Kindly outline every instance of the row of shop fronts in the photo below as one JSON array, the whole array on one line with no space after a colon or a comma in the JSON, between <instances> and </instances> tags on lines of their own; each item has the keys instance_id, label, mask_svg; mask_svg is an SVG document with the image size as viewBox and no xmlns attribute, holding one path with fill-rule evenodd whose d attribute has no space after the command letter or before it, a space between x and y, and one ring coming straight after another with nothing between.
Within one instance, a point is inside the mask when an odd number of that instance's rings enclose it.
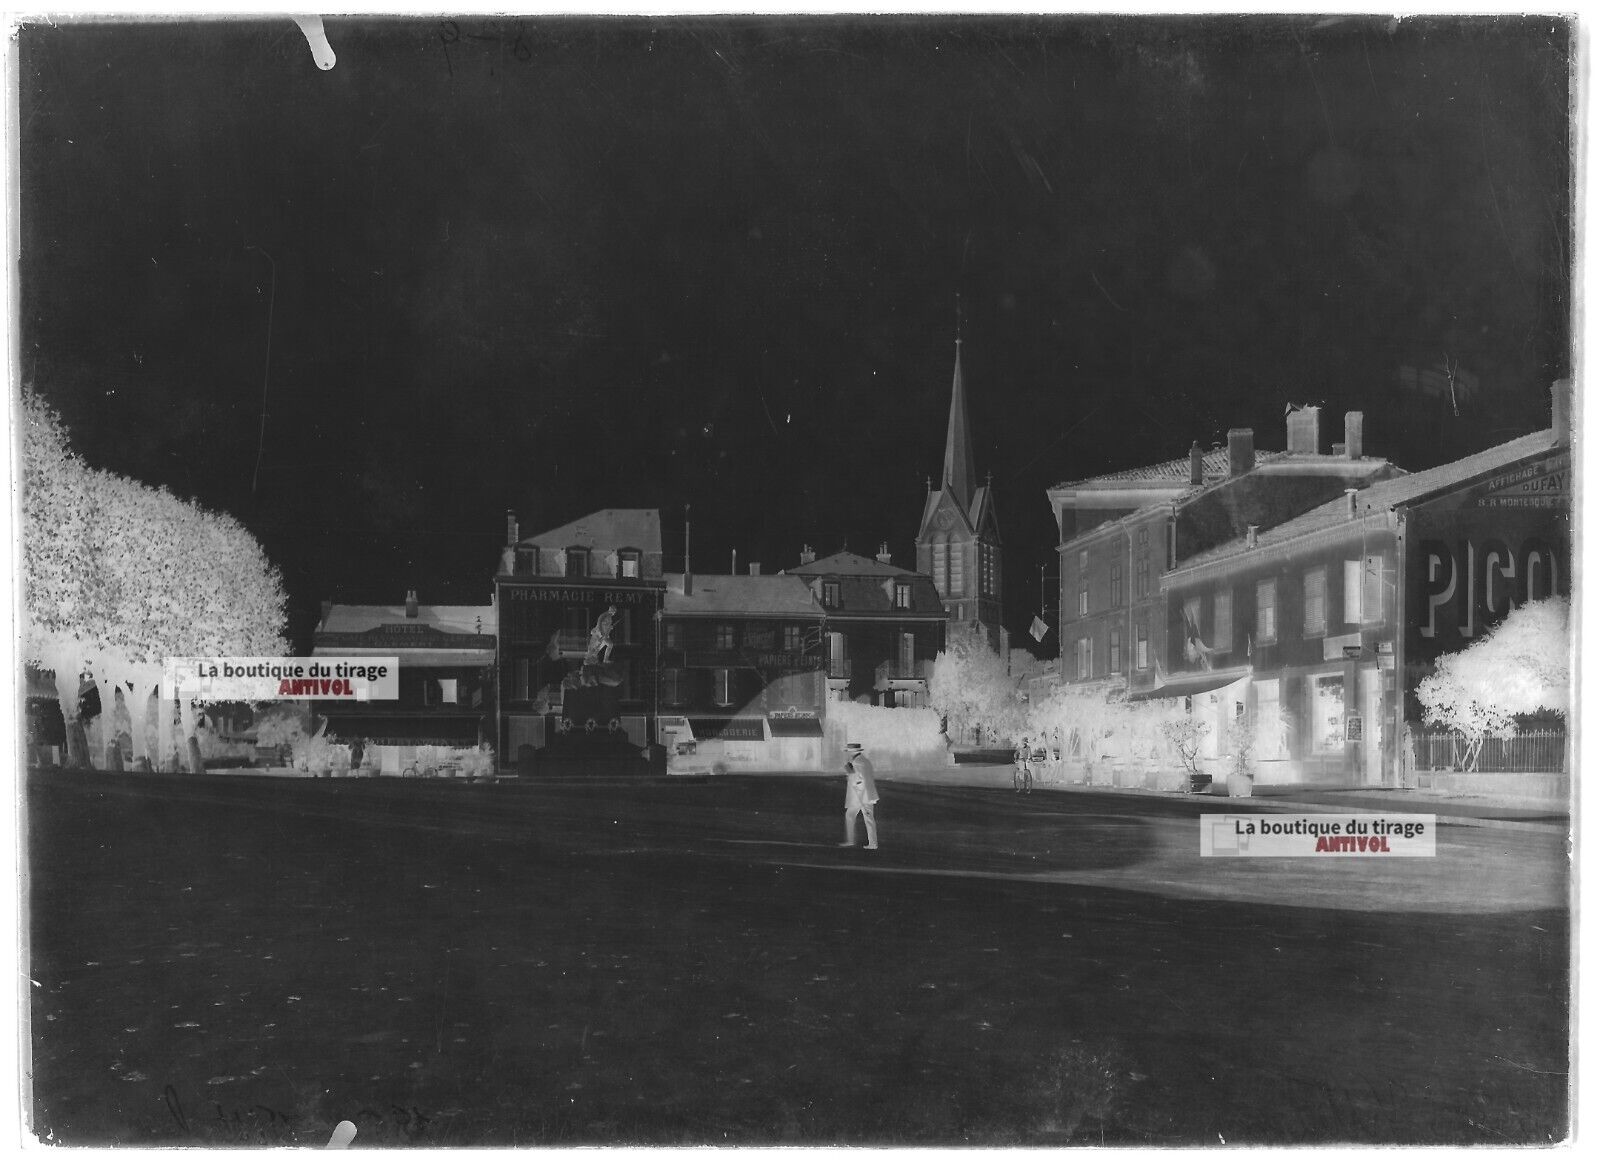
<instances>
[{"instance_id":1,"label":"row of shop fronts","mask_svg":"<svg viewBox=\"0 0 1600 1167\"><path fill-rule=\"evenodd\" d=\"M331 735L362 738L384 752L384 772L405 772L420 750L494 750L501 770L574 773L815 769L820 766L828 700L923 704L933 659L945 646L946 611L930 579L891 564L886 547L875 560L845 552L820 561L806 553L797 569L774 574L704 575L663 572L657 511L609 510L525 539L509 517L506 547L488 607L419 605L410 595L404 608L326 604L313 652L328 655L398 655L401 663L401 699L382 708L323 703Z\"/></svg>"},{"instance_id":2,"label":"row of shop fronts","mask_svg":"<svg viewBox=\"0 0 1600 1167\"><path fill-rule=\"evenodd\" d=\"M1415 687L1443 653L1457 651L1521 603L1571 592L1571 465L1565 384L1557 384L1553 427L1414 475L1372 460L1345 486L1316 468L1324 460L1350 459L1347 449L1323 456L1315 447L1316 422L1291 417L1291 448L1252 471L1235 466L1208 479L1198 457L1193 480L1169 487L1165 497L1104 517L1086 531L1062 524L1063 610L1081 612L1063 625L1063 682L1120 678L1130 699L1178 699L1208 727L1200 756L1215 763L1247 741L1256 781L1388 786L1408 784L1409 739L1421 729ZM1144 594L1097 612L1093 605L1092 549L1152 526L1168 539L1160 572L1151 572ZM1256 500L1299 463L1292 475L1304 505L1276 513ZM1188 519L1203 506L1234 518L1207 531ZM1056 501L1097 494L1075 483L1052 493ZM1251 475L1258 481L1253 492L1239 489Z\"/></svg>"}]
</instances>

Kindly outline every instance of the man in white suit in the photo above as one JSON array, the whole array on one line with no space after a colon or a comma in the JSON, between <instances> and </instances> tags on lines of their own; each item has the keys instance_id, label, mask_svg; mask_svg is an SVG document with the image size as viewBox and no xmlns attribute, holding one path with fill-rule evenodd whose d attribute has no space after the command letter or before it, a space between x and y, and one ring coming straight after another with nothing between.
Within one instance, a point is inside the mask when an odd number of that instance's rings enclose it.
<instances>
[{"instance_id":1,"label":"man in white suit","mask_svg":"<svg viewBox=\"0 0 1600 1167\"><path fill-rule=\"evenodd\" d=\"M842 847L855 847L855 819L858 814L865 822L867 841L866 849L879 849L875 823L874 806L879 797L874 780L872 765L858 742L846 746L845 841L838 845Z\"/></svg>"}]
</instances>

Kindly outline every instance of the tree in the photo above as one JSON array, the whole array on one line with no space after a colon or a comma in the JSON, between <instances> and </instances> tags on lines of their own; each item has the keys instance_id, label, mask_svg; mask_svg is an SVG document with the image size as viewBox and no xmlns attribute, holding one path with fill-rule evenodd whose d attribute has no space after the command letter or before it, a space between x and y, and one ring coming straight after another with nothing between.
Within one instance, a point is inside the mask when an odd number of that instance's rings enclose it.
<instances>
[{"instance_id":1,"label":"tree","mask_svg":"<svg viewBox=\"0 0 1600 1167\"><path fill-rule=\"evenodd\" d=\"M161 489L87 467L72 453L58 416L31 391L24 394L23 466L25 649L27 660L54 670L65 719L75 724L79 677L87 668L99 686L102 711L112 711L119 689L127 701L135 755L161 762L169 757L172 705L164 703L156 722L158 749L150 748L149 711L169 656L281 655L285 600L280 576L252 536L230 516L212 514ZM87 764L85 743L68 749L75 764ZM184 704L186 736L192 736L192 709Z\"/></svg>"},{"instance_id":2,"label":"tree","mask_svg":"<svg viewBox=\"0 0 1600 1167\"><path fill-rule=\"evenodd\" d=\"M1569 601L1559 596L1522 605L1465 649L1439 657L1433 673L1419 682L1416 692L1426 720L1457 734L1463 747L1459 758L1461 769L1471 769L1486 739L1511 733L1517 717L1545 711L1565 717L1570 699Z\"/></svg>"},{"instance_id":3,"label":"tree","mask_svg":"<svg viewBox=\"0 0 1600 1167\"><path fill-rule=\"evenodd\" d=\"M91 472L71 451L60 417L30 390L24 390L21 415L21 529L23 558L23 654L26 662L53 672L67 735L68 757L76 765L87 765L86 742L77 716L80 679L95 643L85 634L102 620L103 604L99 558L89 534L95 524Z\"/></svg>"},{"instance_id":4,"label":"tree","mask_svg":"<svg viewBox=\"0 0 1600 1167\"><path fill-rule=\"evenodd\" d=\"M936 657L929 678L929 704L947 720L952 742L974 730L987 730L996 741L1011 741L1023 728L1023 711L1017 690L1017 679L1008 673L1004 659L992 649L981 634L961 633L952 635L948 648Z\"/></svg>"}]
</instances>

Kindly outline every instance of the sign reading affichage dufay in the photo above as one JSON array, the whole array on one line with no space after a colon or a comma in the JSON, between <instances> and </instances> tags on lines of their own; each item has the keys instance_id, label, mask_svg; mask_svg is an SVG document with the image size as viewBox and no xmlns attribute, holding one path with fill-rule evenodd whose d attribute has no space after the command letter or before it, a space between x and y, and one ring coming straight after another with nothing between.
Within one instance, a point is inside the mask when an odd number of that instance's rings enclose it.
<instances>
[{"instance_id":1,"label":"sign reading affichage dufay","mask_svg":"<svg viewBox=\"0 0 1600 1167\"><path fill-rule=\"evenodd\" d=\"M1200 844L1202 857L1266 858L1271 857L1435 857L1436 816L1429 814L1392 814L1374 811L1354 814L1207 814L1200 817Z\"/></svg>"},{"instance_id":2,"label":"sign reading affichage dufay","mask_svg":"<svg viewBox=\"0 0 1600 1167\"><path fill-rule=\"evenodd\" d=\"M261 702L288 699L348 700L356 701L393 700L398 698L399 657L346 656L249 658L242 657L166 658L163 697L180 697L204 701L234 701Z\"/></svg>"}]
</instances>

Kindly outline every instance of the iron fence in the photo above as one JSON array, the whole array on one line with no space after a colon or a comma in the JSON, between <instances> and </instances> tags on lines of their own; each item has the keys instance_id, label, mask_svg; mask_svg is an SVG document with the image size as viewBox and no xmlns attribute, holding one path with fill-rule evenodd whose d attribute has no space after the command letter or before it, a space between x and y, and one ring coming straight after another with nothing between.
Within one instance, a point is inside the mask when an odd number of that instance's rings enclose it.
<instances>
[{"instance_id":1,"label":"iron fence","mask_svg":"<svg viewBox=\"0 0 1600 1167\"><path fill-rule=\"evenodd\" d=\"M1566 767L1566 730L1534 730L1503 738L1487 738L1469 768L1471 772L1496 773L1563 772ZM1448 771L1462 769L1461 760L1468 754L1467 745L1460 736L1450 733L1425 733L1413 737L1417 770Z\"/></svg>"}]
</instances>

